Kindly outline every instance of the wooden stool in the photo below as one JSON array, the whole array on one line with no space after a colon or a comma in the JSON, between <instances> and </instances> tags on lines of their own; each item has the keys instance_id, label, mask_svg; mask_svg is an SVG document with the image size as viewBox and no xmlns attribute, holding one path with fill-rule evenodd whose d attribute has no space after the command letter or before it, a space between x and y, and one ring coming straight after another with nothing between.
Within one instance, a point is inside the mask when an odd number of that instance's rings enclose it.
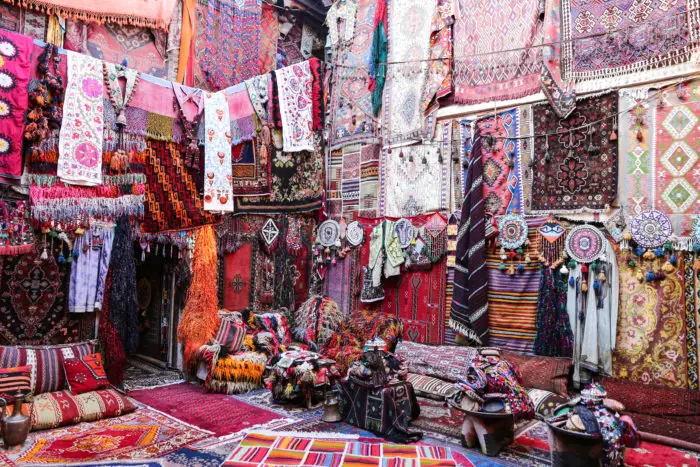
<instances>
[{"instance_id":1,"label":"wooden stool","mask_svg":"<svg viewBox=\"0 0 700 467\"><path fill-rule=\"evenodd\" d=\"M572 431L556 425L547 423L550 430L552 466L557 467L598 467L604 465L605 456L602 436Z\"/></svg>"},{"instance_id":2,"label":"wooden stool","mask_svg":"<svg viewBox=\"0 0 700 467\"><path fill-rule=\"evenodd\" d=\"M463 437L462 444L469 448L476 448L478 443L482 453L488 456L497 456L501 449L514 441L514 419L512 413L490 413L475 411L467 411L458 406L450 399L448 400L449 405L454 409L464 414L464 418L461 430Z\"/></svg>"}]
</instances>

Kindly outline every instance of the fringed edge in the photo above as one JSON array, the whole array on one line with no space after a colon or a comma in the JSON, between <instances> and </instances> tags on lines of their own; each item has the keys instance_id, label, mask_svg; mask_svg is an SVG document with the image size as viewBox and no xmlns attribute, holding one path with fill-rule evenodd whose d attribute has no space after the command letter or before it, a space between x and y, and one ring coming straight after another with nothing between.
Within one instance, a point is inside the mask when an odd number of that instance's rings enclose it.
<instances>
[{"instance_id":1,"label":"fringed edge","mask_svg":"<svg viewBox=\"0 0 700 467\"><path fill-rule=\"evenodd\" d=\"M475 331L456 321L452 318L450 318L448 326L457 332L463 335L474 342L480 346L484 344L483 343L479 335Z\"/></svg>"},{"instance_id":2,"label":"fringed edge","mask_svg":"<svg viewBox=\"0 0 700 467\"><path fill-rule=\"evenodd\" d=\"M41 222L52 220L59 221L72 221L81 217L118 217L125 215L131 217L144 218L144 195L127 195L116 198L71 198L34 200L31 209L31 217Z\"/></svg>"},{"instance_id":3,"label":"fringed edge","mask_svg":"<svg viewBox=\"0 0 700 467\"><path fill-rule=\"evenodd\" d=\"M227 395L247 392L264 387L263 386L248 382L223 382L213 379L207 384L207 389L211 392L227 394Z\"/></svg>"},{"instance_id":4,"label":"fringed edge","mask_svg":"<svg viewBox=\"0 0 700 467\"><path fill-rule=\"evenodd\" d=\"M230 121L230 125L232 140L232 144L235 145L239 144L245 141L252 141L256 134L254 120L252 116Z\"/></svg>"},{"instance_id":5,"label":"fringed edge","mask_svg":"<svg viewBox=\"0 0 700 467\"><path fill-rule=\"evenodd\" d=\"M147 183L146 175L141 173L132 173L128 174L112 175L103 176L103 186L109 186L134 185L143 185ZM29 180L31 185L44 188L45 187L51 187L60 181L58 177L53 175L33 174L29 174Z\"/></svg>"},{"instance_id":6,"label":"fringed edge","mask_svg":"<svg viewBox=\"0 0 700 467\"><path fill-rule=\"evenodd\" d=\"M538 76L536 86L533 85L532 89L528 89L504 94L499 94L497 101L506 101L520 99L536 94L541 90L541 84L539 80L539 74ZM460 93L455 85L454 99L457 104L470 105L481 104L489 102L494 102L493 96L484 96L476 98L469 98L464 96L464 90L460 95Z\"/></svg>"},{"instance_id":7,"label":"fringed edge","mask_svg":"<svg viewBox=\"0 0 700 467\"><path fill-rule=\"evenodd\" d=\"M102 24L107 23L116 23L122 25L128 25L154 29L159 29L167 32L169 28L169 23L160 18L154 19L132 15L113 13L105 13L91 12L74 8L57 5L39 0L3 0L4 2L25 8L36 10L47 15L56 14L65 18Z\"/></svg>"},{"instance_id":8,"label":"fringed edge","mask_svg":"<svg viewBox=\"0 0 700 467\"><path fill-rule=\"evenodd\" d=\"M185 383L185 379L180 379L175 381L168 383L146 386L140 385L132 386L125 383L125 388L129 391L143 390L147 390L165 387Z\"/></svg>"},{"instance_id":9,"label":"fringed edge","mask_svg":"<svg viewBox=\"0 0 700 467\"><path fill-rule=\"evenodd\" d=\"M29 244L11 246L11 245L0 247L0 255L5 256L15 256L32 252L35 246L34 242Z\"/></svg>"},{"instance_id":10,"label":"fringed edge","mask_svg":"<svg viewBox=\"0 0 700 467\"><path fill-rule=\"evenodd\" d=\"M693 251L693 246L695 242L694 237L686 236L675 236L670 239L673 249L677 251L681 251L688 252Z\"/></svg>"}]
</instances>

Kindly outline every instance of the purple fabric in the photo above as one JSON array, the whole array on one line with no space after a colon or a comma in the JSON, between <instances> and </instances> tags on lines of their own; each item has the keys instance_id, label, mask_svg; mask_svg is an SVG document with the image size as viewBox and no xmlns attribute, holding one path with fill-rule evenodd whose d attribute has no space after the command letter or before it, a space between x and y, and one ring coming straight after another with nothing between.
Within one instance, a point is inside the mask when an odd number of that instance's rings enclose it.
<instances>
[{"instance_id":1,"label":"purple fabric","mask_svg":"<svg viewBox=\"0 0 700 467\"><path fill-rule=\"evenodd\" d=\"M69 293L69 312L92 312L96 309L101 309L104 292L104 287L110 259L114 234L113 229L106 229L93 226L82 235L77 238L74 244Z\"/></svg>"}]
</instances>

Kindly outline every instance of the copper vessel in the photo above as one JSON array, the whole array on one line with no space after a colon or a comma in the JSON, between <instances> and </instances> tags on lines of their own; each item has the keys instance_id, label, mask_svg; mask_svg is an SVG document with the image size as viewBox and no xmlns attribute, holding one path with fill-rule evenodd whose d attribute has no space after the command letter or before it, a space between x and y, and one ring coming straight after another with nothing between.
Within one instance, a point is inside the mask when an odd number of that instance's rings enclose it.
<instances>
[{"instance_id":1,"label":"copper vessel","mask_svg":"<svg viewBox=\"0 0 700 467\"><path fill-rule=\"evenodd\" d=\"M6 449L11 451L18 450L22 447L28 436L31 426L31 421L29 416L22 414L22 405L24 401L24 396L20 390L15 395L14 409L12 415L4 417L4 406L0 413L0 423L2 427L2 435Z\"/></svg>"}]
</instances>

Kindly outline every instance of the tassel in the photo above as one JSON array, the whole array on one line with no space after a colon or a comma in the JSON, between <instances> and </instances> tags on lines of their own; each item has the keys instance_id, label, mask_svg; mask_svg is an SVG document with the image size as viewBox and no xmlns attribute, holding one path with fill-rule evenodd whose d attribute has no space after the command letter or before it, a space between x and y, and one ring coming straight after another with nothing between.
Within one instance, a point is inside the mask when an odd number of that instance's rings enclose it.
<instances>
[{"instance_id":1,"label":"tassel","mask_svg":"<svg viewBox=\"0 0 700 467\"><path fill-rule=\"evenodd\" d=\"M671 274L675 269L674 265L669 261L671 260L667 260L663 265L661 269L666 273Z\"/></svg>"},{"instance_id":2,"label":"tassel","mask_svg":"<svg viewBox=\"0 0 700 467\"><path fill-rule=\"evenodd\" d=\"M602 271L601 271L598 276L597 279L602 282L606 281L607 278L606 277L605 273Z\"/></svg>"},{"instance_id":3,"label":"tassel","mask_svg":"<svg viewBox=\"0 0 700 467\"><path fill-rule=\"evenodd\" d=\"M617 130L617 119L614 119L613 122L613 126L612 131L609 138L611 141L615 141L618 139Z\"/></svg>"},{"instance_id":4,"label":"tassel","mask_svg":"<svg viewBox=\"0 0 700 467\"><path fill-rule=\"evenodd\" d=\"M583 279L581 289L584 293L588 291L588 284L586 279Z\"/></svg>"},{"instance_id":5,"label":"tassel","mask_svg":"<svg viewBox=\"0 0 700 467\"><path fill-rule=\"evenodd\" d=\"M593 287L595 291L599 291L601 287L600 282L598 279L595 279L593 285Z\"/></svg>"},{"instance_id":6,"label":"tassel","mask_svg":"<svg viewBox=\"0 0 700 467\"><path fill-rule=\"evenodd\" d=\"M672 254L669 260L672 265L675 266L676 266L678 262L678 258L676 254Z\"/></svg>"},{"instance_id":7,"label":"tassel","mask_svg":"<svg viewBox=\"0 0 700 467\"><path fill-rule=\"evenodd\" d=\"M639 282L643 282L645 278L644 274L640 271L636 273L636 278Z\"/></svg>"},{"instance_id":8,"label":"tassel","mask_svg":"<svg viewBox=\"0 0 700 467\"><path fill-rule=\"evenodd\" d=\"M525 269L524 265L523 264L519 264L517 268L517 272L519 273L523 273Z\"/></svg>"},{"instance_id":9,"label":"tassel","mask_svg":"<svg viewBox=\"0 0 700 467\"><path fill-rule=\"evenodd\" d=\"M636 135L636 137L637 141L641 143L642 142L644 141L643 133L641 129L639 129Z\"/></svg>"},{"instance_id":10,"label":"tassel","mask_svg":"<svg viewBox=\"0 0 700 467\"><path fill-rule=\"evenodd\" d=\"M562 265L561 270L560 268L560 273L564 275L568 275L569 271L566 265Z\"/></svg>"},{"instance_id":11,"label":"tassel","mask_svg":"<svg viewBox=\"0 0 700 467\"><path fill-rule=\"evenodd\" d=\"M655 253L650 249L649 249L643 254L643 258L650 261L655 259L656 257Z\"/></svg>"},{"instance_id":12,"label":"tassel","mask_svg":"<svg viewBox=\"0 0 700 467\"><path fill-rule=\"evenodd\" d=\"M583 264L581 267L581 270L582 274L587 274L589 270L589 268L587 264Z\"/></svg>"},{"instance_id":13,"label":"tassel","mask_svg":"<svg viewBox=\"0 0 700 467\"><path fill-rule=\"evenodd\" d=\"M514 265L511 264L508 270L508 272L510 275L514 275L515 273L515 269Z\"/></svg>"},{"instance_id":14,"label":"tassel","mask_svg":"<svg viewBox=\"0 0 700 467\"><path fill-rule=\"evenodd\" d=\"M575 260L571 259L568 264L568 268L571 270L576 268L577 264L576 264Z\"/></svg>"},{"instance_id":15,"label":"tassel","mask_svg":"<svg viewBox=\"0 0 700 467\"><path fill-rule=\"evenodd\" d=\"M664 256L664 248L655 248L653 251L654 255L659 258Z\"/></svg>"},{"instance_id":16,"label":"tassel","mask_svg":"<svg viewBox=\"0 0 700 467\"><path fill-rule=\"evenodd\" d=\"M46 261L48 258L48 253L45 245L43 249L43 250L40 256L40 258L42 261Z\"/></svg>"},{"instance_id":17,"label":"tassel","mask_svg":"<svg viewBox=\"0 0 700 467\"><path fill-rule=\"evenodd\" d=\"M651 270L650 270L646 273L645 277L646 281L650 282L654 281L656 277L655 273Z\"/></svg>"},{"instance_id":18,"label":"tassel","mask_svg":"<svg viewBox=\"0 0 700 467\"><path fill-rule=\"evenodd\" d=\"M499 265L499 270L503 272L504 270L505 272L506 266L502 261ZM696 260L696 261L700 261L700 260Z\"/></svg>"},{"instance_id":19,"label":"tassel","mask_svg":"<svg viewBox=\"0 0 700 467\"><path fill-rule=\"evenodd\" d=\"M569 279L568 284L569 282L569 286L574 287L576 282L574 277L572 275Z\"/></svg>"},{"instance_id":20,"label":"tassel","mask_svg":"<svg viewBox=\"0 0 700 467\"><path fill-rule=\"evenodd\" d=\"M635 268L636 266L636 262L632 259L630 259L627 263L629 268Z\"/></svg>"}]
</instances>

